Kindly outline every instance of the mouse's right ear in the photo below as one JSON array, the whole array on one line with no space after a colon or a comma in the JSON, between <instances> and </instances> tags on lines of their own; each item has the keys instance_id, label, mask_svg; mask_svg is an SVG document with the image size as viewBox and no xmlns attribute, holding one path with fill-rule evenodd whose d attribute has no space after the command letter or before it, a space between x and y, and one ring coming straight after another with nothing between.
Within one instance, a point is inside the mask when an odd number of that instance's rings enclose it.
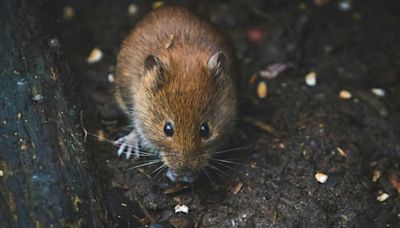
<instances>
[{"instance_id":1,"label":"mouse's right ear","mask_svg":"<svg viewBox=\"0 0 400 228\"><path fill-rule=\"evenodd\" d=\"M163 73L164 69L164 65L159 58L151 54L147 56L144 62L144 69L145 71L149 71L156 70L161 72L159 73Z\"/></svg>"},{"instance_id":2,"label":"mouse's right ear","mask_svg":"<svg viewBox=\"0 0 400 228\"><path fill-rule=\"evenodd\" d=\"M143 76L147 77L146 78L145 80L151 82L149 83L154 83L155 87L158 87L162 85L164 80L165 66L157 56L150 54L145 58L144 65L144 72Z\"/></svg>"}]
</instances>

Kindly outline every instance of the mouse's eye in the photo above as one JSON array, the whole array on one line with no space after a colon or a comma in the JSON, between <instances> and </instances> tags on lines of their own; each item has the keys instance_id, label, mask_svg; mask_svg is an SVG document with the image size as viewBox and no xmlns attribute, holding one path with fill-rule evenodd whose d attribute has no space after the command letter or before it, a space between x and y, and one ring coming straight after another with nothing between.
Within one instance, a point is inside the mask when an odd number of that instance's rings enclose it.
<instances>
[{"instance_id":1,"label":"mouse's eye","mask_svg":"<svg viewBox=\"0 0 400 228\"><path fill-rule=\"evenodd\" d=\"M172 123L168 122L166 122L163 129L166 136L168 137L172 137L174 133L174 129Z\"/></svg>"},{"instance_id":2,"label":"mouse's eye","mask_svg":"<svg viewBox=\"0 0 400 228\"><path fill-rule=\"evenodd\" d=\"M201 124L199 129L199 133L202 138L205 138L209 136L209 127L207 123L206 122Z\"/></svg>"}]
</instances>

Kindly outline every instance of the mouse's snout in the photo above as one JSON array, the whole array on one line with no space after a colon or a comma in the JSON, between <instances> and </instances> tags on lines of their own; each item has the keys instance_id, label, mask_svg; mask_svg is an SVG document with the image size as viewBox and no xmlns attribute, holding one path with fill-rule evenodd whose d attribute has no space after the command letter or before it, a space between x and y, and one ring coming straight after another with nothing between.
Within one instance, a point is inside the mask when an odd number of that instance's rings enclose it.
<instances>
[{"instance_id":1,"label":"mouse's snout","mask_svg":"<svg viewBox=\"0 0 400 228\"><path fill-rule=\"evenodd\" d=\"M171 181L176 182L184 182L191 183L195 181L199 175L198 172L188 171L190 170L182 171L176 171L170 168L169 168L167 173L166 175Z\"/></svg>"},{"instance_id":2,"label":"mouse's snout","mask_svg":"<svg viewBox=\"0 0 400 228\"><path fill-rule=\"evenodd\" d=\"M207 166L209 157L208 154L202 153L203 154L193 152L179 153L178 152L174 153L174 157L168 156L162 156L163 161L166 166L168 166L168 170L166 175L171 181L176 182L184 182L191 183L195 181L198 177L203 167Z\"/></svg>"}]
</instances>

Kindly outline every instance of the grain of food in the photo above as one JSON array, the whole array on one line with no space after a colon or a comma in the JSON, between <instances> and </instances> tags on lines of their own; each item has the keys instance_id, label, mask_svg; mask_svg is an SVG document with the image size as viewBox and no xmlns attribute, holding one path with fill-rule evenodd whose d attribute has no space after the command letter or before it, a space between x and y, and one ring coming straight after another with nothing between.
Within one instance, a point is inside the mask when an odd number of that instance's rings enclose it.
<instances>
[{"instance_id":1,"label":"grain of food","mask_svg":"<svg viewBox=\"0 0 400 228\"><path fill-rule=\"evenodd\" d=\"M381 176L381 171L377 169L373 171L372 181L375 182L377 182Z\"/></svg>"},{"instance_id":2,"label":"grain of food","mask_svg":"<svg viewBox=\"0 0 400 228\"><path fill-rule=\"evenodd\" d=\"M339 98L344 99L349 99L353 96L352 95L349 91L345 90L341 90L339 94Z\"/></svg>"},{"instance_id":3,"label":"grain of food","mask_svg":"<svg viewBox=\"0 0 400 228\"><path fill-rule=\"evenodd\" d=\"M183 212L183 213L187 214L189 213L189 209L186 205L182 204L177 204L179 205L176 205L174 209L175 211L175 213Z\"/></svg>"},{"instance_id":4,"label":"grain of food","mask_svg":"<svg viewBox=\"0 0 400 228\"><path fill-rule=\"evenodd\" d=\"M344 157L347 157L347 154L344 150L339 147L337 147L337 150L340 155Z\"/></svg>"},{"instance_id":5,"label":"grain of food","mask_svg":"<svg viewBox=\"0 0 400 228\"><path fill-rule=\"evenodd\" d=\"M383 97L387 94L386 93L385 90L384 90L380 88L372 88L371 91L372 93L378 96Z\"/></svg>"},{"instance_id":6,"label":"grain of food","mask_svg":"<svg viewBox=\"0 0 400 228\"><path fill-rule=\"evenodd\" d=\"M390 196L390 195L384 192L380 194L377 198L378 201L381 202L386 201Z\"/></svg>"},{"instance_id":7,"label":"grain of food","mask_svg":"<svg viewBox=\"0 0 400 228\"><path fill-rule=\"evenodd\" d=\"M328 178L329 177L325 174L321 172L317 172L315 175L315 179L320 183L323 184L327 182Z\"/></svg>"},{"instance_id":8,"label":"grain of food","mask_svg":"<svg viewBox=\"0 0 400 228\"><path fill-rule=\"evenodd\" d=\"M263 81L262 81L258 84L257 89L258 97L261 98L266 98L267 96L268 91L267 84Z\"/></svg>"},{"instance_id":9,"label":"grain of food","mask_svg":"<svg viewBox=\"0 0 400 228\"><path fill-rule=\"evenodd\" d=\"M103 55L102 51L98 48L94 48L89 55L88 59L87 57L87 62L90 64L96 63L96 62L100 61L103 56Z\"/></svg>"},{"instance_id":10,"label":"grain of food","mask_svg":"<svg viewBox=\"0 0 400 228\"><path fill-rule=\"evenodd\" d=\"M313 71L312 71L305 76L305 81L308 86L315 86L317 82L317 74Z\"/></svg>"}]
</instances>

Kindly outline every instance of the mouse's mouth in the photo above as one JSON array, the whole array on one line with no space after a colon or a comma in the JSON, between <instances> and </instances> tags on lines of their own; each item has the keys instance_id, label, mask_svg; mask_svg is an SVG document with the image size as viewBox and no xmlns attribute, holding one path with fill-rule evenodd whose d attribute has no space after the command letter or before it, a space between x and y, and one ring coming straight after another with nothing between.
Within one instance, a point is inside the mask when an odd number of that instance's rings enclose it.
<instances>
[{"instance_id":1,"label":"mouse's mouth","mask_svg":"<svg viewBox=\"0 0 400 228\"><path fill-rule=\"evenodd\" d=\"M166 175L171 181L176 182L181 182L192 183L196 180L199 175L199 173L197 172L186 171L182 172L177 172L174 170L170 168L169 168L166 174Z\"/></svg>"}]
</instances>

